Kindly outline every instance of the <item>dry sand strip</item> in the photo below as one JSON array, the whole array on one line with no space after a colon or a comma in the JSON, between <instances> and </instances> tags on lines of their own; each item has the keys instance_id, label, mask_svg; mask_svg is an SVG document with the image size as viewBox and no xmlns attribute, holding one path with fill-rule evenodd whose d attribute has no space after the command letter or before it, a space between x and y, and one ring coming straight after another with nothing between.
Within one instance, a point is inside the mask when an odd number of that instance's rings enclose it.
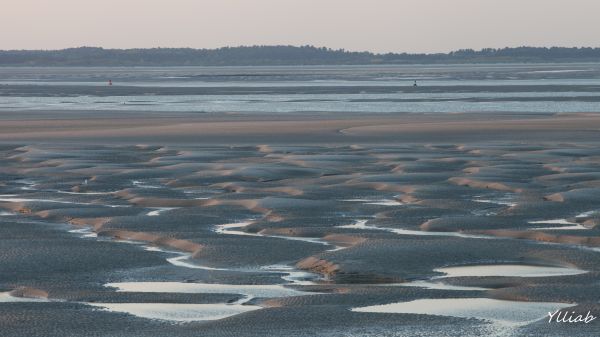
<instances>
[{"instance_id":1,"label":"dry sand strip","mask_svg":"<svg viewBox=\"0 0 600 337\"><path fill-rule=\"evenodd\" d=\"M342 143L363 142L382 143L394 141L415 142L494 140L534 140L538 139L567 140L588 139L600 133L600 115L595 114L547 115L526 115L520 116L496 114L492 116L478 116L470 114L435 115L417 115L400 114L392 116L375 114L367 116L350 115L342 117L331 115L324 116L288 114L278 116L246 115L235 114L217 117L213 115L181 115L175 114L171 117L148 116L143 113L117 117L111 112L76 112L54 119L20 117L19 113L7 112L0 124L0 142L38 141L109 143L146 143L150 142L173 143L225 143L234 144L250 142L261 143L269 142L284 143Z\"/></svg>"}]
</instances>

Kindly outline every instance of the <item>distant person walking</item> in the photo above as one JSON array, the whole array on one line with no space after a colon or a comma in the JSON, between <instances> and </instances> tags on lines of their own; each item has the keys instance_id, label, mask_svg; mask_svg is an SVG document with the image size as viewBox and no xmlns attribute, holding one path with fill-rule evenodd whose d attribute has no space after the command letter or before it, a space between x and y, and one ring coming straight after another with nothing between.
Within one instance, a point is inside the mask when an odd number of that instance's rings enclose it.
<instances>
[{"instance_id":1,"label":"distant person walking","mask_svg":"<svg viewBox=\"0 0 600 337\"><path fill-rule=\"evenodd\" d=\"M112 86L113 85L112 80L109 79L108 84L110 86Z\"/></svg>"}]
</instances>

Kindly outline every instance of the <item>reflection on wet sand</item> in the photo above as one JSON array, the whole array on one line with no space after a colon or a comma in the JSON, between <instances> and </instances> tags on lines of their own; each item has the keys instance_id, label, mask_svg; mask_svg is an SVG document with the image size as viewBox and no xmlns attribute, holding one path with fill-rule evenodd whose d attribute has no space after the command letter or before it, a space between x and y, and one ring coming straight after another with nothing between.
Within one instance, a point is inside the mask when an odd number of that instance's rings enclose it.
<instances>
[{"instance_id":1,"label":"reflection on wet sand","mask_svg":"<svg viewBox=\"0 0 600 337\"><path fill-rule=\"evenodd\" d=\"M393 303L381 305L353 308L351 311L369 313L395 313L418 314L437 315L467 318L474 318L493 321L498 323L512 325L521 325L534 322L548 316L546 312L552 312L556 310L572 306L575 304L557 303L507 301L483 298L449 298L447 299L423 299L405 302Z\"/></svg>"}]
</instances>

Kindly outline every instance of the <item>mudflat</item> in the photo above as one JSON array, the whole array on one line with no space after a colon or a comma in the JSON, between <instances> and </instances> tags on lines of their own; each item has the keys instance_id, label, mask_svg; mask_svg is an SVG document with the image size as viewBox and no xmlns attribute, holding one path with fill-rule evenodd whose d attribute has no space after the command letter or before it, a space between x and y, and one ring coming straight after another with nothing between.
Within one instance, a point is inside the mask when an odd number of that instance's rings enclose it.
<instances>
[{"instance_id":1,"label":"mudflat","mask_svg":"<svg viewBox=\"0 0 600 337\"><path fill-rule=\"evenodd\" d=\"M68 109L68 101L63 109L3 109L0 118L0 325L3 336L412 336L592 336L600 333L596 319L588 324L548 323L548 313L558 310L598 316L600 261L600 115L593 111L497 112L414 113L300 112L273 113L216 112Z\"/></svg>"}]
</instances>

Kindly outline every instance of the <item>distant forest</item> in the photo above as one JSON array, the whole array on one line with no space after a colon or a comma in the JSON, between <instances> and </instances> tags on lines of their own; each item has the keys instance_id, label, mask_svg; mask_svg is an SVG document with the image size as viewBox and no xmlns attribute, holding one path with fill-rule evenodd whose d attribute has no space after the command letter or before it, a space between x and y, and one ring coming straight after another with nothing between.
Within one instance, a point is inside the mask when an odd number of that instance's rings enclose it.
<instances>
[{"instance_id":1,"label":"distant forest","mask_svg":"<svg viewBox=\"0 0 600 337\"><path fill-rule=\"evenodd\" d=\"M340 65L377 64L424 64L447 63L502 63L517 62L522 63L561 62L600 62L600 48L571 48L555 47L549 48L527 47L476 50L466 49L447 53L425 54L392 53L380 54L365 52L354 52L309 46L249 46L247 47L227 47L216 49L165 48L143 49L107 49L91 47L85 47L60 50L22 50L0 51L0 66L231 66L254 65Z\"/></svg>"}]
</instances>

